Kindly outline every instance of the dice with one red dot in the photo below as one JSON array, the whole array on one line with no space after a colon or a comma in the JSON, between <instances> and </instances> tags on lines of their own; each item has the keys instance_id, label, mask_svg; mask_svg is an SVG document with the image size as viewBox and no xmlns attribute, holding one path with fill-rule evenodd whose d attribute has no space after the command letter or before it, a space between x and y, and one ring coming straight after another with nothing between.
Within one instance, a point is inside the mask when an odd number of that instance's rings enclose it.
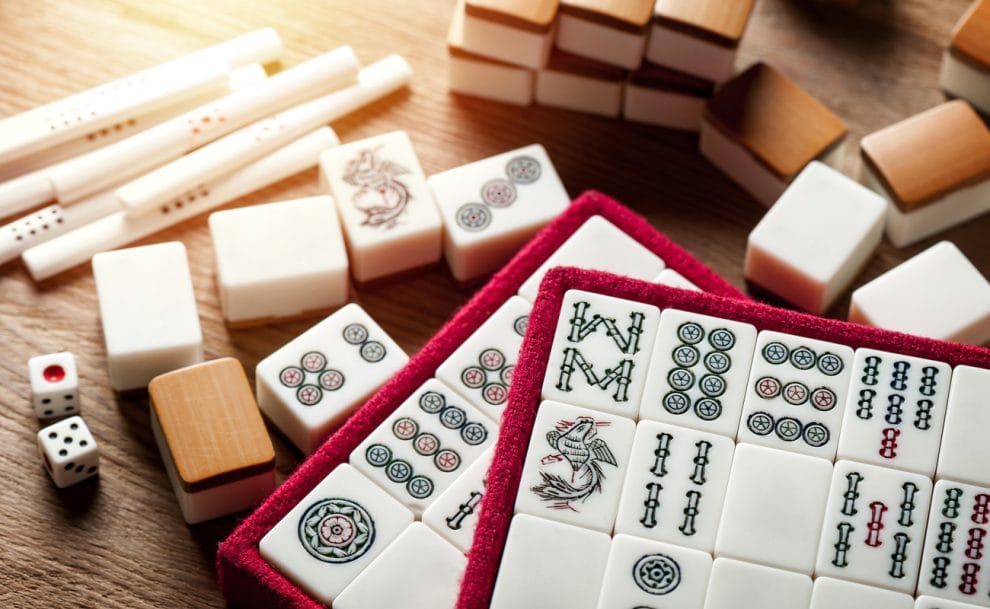
<instances>
[{"instance_id":1,"label":"dice with one red dot","mask_svg":"<svg viewBox=\"0 0 990 609\"><path fill-rule=\"evenodd\" d=\"M38 418L45 419L78 414L80 410L78 376L74 356L70 351L37 356L29 359L28 364L33 404Z\"/></svg>"},{"instance_id":2,"label":"dice with one red dot","mask_svg":"<svg viewBox=\"0 0 990 609\"><path fill-rule=\"evenodd\" d=\"M82 418L78 416L73 416L44 428L38 432L38 445L46 469L57 487L64 488L97 474L99 469L99 454L96 442Z\"/></svg>"}]
</instances>

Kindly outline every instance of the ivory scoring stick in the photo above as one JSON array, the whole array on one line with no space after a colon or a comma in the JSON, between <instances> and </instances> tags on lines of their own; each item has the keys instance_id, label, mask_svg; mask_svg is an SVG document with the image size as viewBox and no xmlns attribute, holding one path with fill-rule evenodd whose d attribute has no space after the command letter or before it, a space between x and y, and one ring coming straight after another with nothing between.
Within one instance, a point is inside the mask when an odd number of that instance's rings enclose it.
<instances>
[{"instance_id":1,"label":"ivory scoring stick","mask_svg":"<svg viewBox=\"0 0 990 609\"><path fill-rule=\"evenodd\" d=\"M166 211L131 219L122 209L24 252L22 258L34 281L43 280L88 261L97 253L118 248L208 211L316 165L321 152L338 144L338 138L329 127L322 127L286 146L216 181L193 189L172 203Z\"/></svg>"},{"instance_id":2,"label":"ivory scoring stick","mask_svg":"<svg viewBox=\"0 0 990 609\"><path fill-rule=\"evenodd\" d=\"M246 87L118 142L45 169L44 175L48 182L47 188L37 179L28 185L15 181L0 185L0 217L52 201L67 205L169 162L198 147L258 119L354 82L360 65L351 47L344 46L283 71L265 80Z\"/></svg>"},{"instance_id":3,"label":"ivory scoring stick","mask_svg":"<svg viewBox=\"0 0 990 609\"><path fill-rule=\"evenodd\" d=\"M88 197L69 206L64 206L57 203L43 208L0 227L0 266L15 259L28 249L119 210L120 206L114 192L115 186L102 192ZM261 64L251 64L231 72L228 85L231 91L265 79L267 76ZM39 177L36 172L17 179L21 181ZM174 113L162 117L159 121L164 120ZM153 114L143 120L152 120ZM40 178L47 181L41 173Z\"/></svg>"},{"instance_id":4,"label":"ivory scoring stick","mask_svg":"<svg viewBox=\"0 0 990 609\"><path fill-rule=\"evenodd\" d=\"M117 198L130 216L138 216L155 212L188 189L189 184L203 183L220 177L266 154L311 131L407 85L411 77L411 69L408 63L398 55L391 55L359 71L357 84L313 100L248 126L198 149L117 189Z\"/></svg>"},{"instance_id":5,"label":"ivory scoring stick","mask_svg":"<svg viewBox=\"0 0 990 609\"><path fill-rule=\"evenodd\" d=\"M50 147L111 125L116 122L151 112L185 98L195 97L205 90L225 82L231 69L250 63L267 63L277 58L281 50L281 40L274 30L266 28L193 53L0 121L0 166L32 152Z\"/></svg>"}]
</instances>

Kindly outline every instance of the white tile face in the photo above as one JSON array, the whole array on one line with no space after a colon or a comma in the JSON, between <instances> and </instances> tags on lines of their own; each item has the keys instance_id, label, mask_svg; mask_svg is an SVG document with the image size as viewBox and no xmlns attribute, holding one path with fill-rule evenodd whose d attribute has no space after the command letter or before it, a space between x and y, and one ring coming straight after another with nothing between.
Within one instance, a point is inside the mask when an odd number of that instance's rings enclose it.
<instances>
[{"instance_id":1,"label":"white tile face","mask_svg":"<svg viewBox=\"0 0 990 609\"><path fill-rule=\"evenodd\" d=\"M480 507L486 486L488 472L494 452L494 446L491 446L423 512L422 521L465 554L469 552L480 513Z\"/></svg>"},{"instance_id":2,"label":"white tile face","mask_svg":"<svg viewBox=\"0 0 990 609\"><path fill-rule=\"evenodd\" d=\"M441 220L410 139L406 132L396 131L329 149L320 156L321 180L327 185L337 204L349 251L352 271L357 281L368 281L430 264L439 260L441 253Z\"/></svg>"},{"instance_id":3,"label":"white tile face","mask_svg":"<svg viewBox=\"0 0 990 609\"><path fill-rule=\"evenodd\" d=\"M925 594L990 607L990 582L987 575L990 570L990 552L987 547L987 536L990 529L990 488L941 480L935 484L927 527L927 532L917 589L918 594Z\"/></svg>"},{"instance_id":4,"label":"white tile face","mask_svg":"<svg viewBox=\"0 0 990 609\"><path fill-rule=\"evenodd\" d=\"M638 424L616 518L615 531L711 552L714 546L735 446L731 439L723 436L651 421L642 421Z\"/></svg>"},{"instance_id":5,"label":"white tile face","mask_svg":"<svg viewBox=\"0 0 990 609\"><path fill-rule=\"evenodd\" d=\"M586 407L635 419L646 381L660 314L658 307L641 303L579 290L569 290L564 296L542 387L542 398Z\"/></svg>"},{"instance_id":6,"label":"white tile face","mask_svg":"<svg viewBox=\"0 0 990 609\"><path fill-rule=\"evenodd\" d=\"M814 583L810 609L914 609L914 599L911 595L826 577L816 578Z\"/></svg>"},{"instance_id":7,"label":"white tile face","mask_svg":"<svg viewBox=\"0 0 990 609\"><path fill-rule=\"evenodd\" d=\"M852 374L853 350L848 346L770 331L763 331L758 334L745 400L736 440L807 454L832 460L835 454L845 406L845 397Z\"/></svg>"},{"instance_id":8,"label":"white tile face","mask_svg":"<svg viewBox=\"0 0 990 609\"><path fill-rule=\"evenodd\" d=\"M758 332L753 325L666 308L661 314L658 334L649 365L649 373L639 411L640 419L656 420L724 435L734 439L738 426Z\"/></svg>"},{"instance_id":9,"label":"white tile face","mask_svg":"<svg viewBox=\"0 0 990 609\"><path fill-rule=\"evenodd\" d=\"M332 430L338 427L376 390L408 361L408 357L360 306L349 303L261 361L256 368L257 399L260 408L299 449L308 454L314 451Z\"/></svg>"},{"instance_id":10,"label":"white tile face","mask_svg":"<svg viewBox=\"0 0 990 609\"><path fill-rule=\"evenodd\" d=\"M505 406L519 352L528 322L531 305L521 297L512 297L503 305L437 368L436 377L459 393L482 412L495 421L499 421Z\"/></svg>"},{"instance_id":11,"label":"white tile face","mask_svg":"<svg viewBox=\"0 0 990 609\"><path fill-rule=\"evenodd\" d=\"M542 402L535 420L515 505L515 512L529 514L608 533L612 531L636 427L630 419L554 402Z\"/></svg>"},{"instance_id":12,"label":"white tile face","mask_svg":"<svg viewBox=\"0 0 990 609\"><path fill-rule=\"evenodd\" d=\"M713 562L710 582L705 601L704 609L805 609L809 607L812 590L812 581L808 576L754 564L718 557Z\"/></svg>"},{"instance_id":13,"label":"white tile face","mask_svg":"<svg viewBox=\"0 0 990 609\"><path fill-rule=\"evenodd\" d=\"M454 277L459 281L470 281L496 270L506 263L530 237L569 205L570 200L544 148L538 143L429 176L428 183L440 212L444 226L444 255Z\"/></svg>"},{"instance_id":14,"label":"white tile face","mask_svg":"<svg viewBox=\"0 0 990 609\"><path fill-rule=\"evenodd\" d=\"M380 488L347 464L340 464L293 508L259 542L261 556L280 572L322 603L330 604L354 578L371 564L413 521L413 514Z\"/></svg>"},{"instance_id":15,"label":"white tile face","mask_svg":"<svg viewBox=\"0 0 990 609\"><path fill-rule=\"evenodd\" d=\"M936 472L937 478L945 478L982 486L990 486L990 468L986 467L990 460L990 442L986 442L986 430L990 428L990 408L986 408L986 396L990 394L990 370L958 365L953 371Z\"/></svg>"},{"instance_id":16,"label":"white tile face","mask_svg":"<svg viewBox=\"0 0 990 609\"><path fill-rule=\"evenodd\" d=\"M203 361L202 336L185 248L180 242L165 243L101 253L93 256L92 263L108 360L111 386L118 391L144 388L154 376Z\"/></svg>"},{"instance_id":17,"label":"white tile face","mask_svg":"<svg viewBox=\"0 0 990 609\"><path fill-rule=\"evenodd\" d=\"M406 609L453 609L456 603L460 583L466 567L466 557L423 524L414 522L361 574L333 601L333 609L392 609L399 607Z\"/></svg>"},{"instance_id":18,"label":"white tile face","mask_svg":"<svg viewBox=\"0 0 990 609\"><path fill-rule=\"evenodd\" d=\"M935 471L952 372L950 367L942 362L869 349L858 349L855 354L852 376L839 443L837 458L851 460L915 472L931 477Z\"/></svg>"},{"instance_id":19,"label":"white tile face","mask_svg":"<svg viewBox=\"0 0 990 609\"><path fill-rule=\"evenodd\" d=\"M418 516L464 472L497 438L497 426L447 386L432 378L414 392L350 454L350 464L389 492Z\"/></svg>"},{"instance_id":20,"label":"white tile face","mask_svg":"<svg viewBox=\"0 0 990 609\"><path fill-rule=\"evenodd\" d=\"M320 196L216 212L210 216L209 223L216 261L216 276L223 316L229 322L238 323L293 316L338 306L346 302L348 295L348 259L334 203L330 196Z\"/></svg>"},{"instance_id":21,"label":"white tile face","mask_svg":"<svg viewBox=\"0 0 990 609\"><path fill-rule=\"evenodd\" d=\"M990 341L990 283L952 242L943 241L931 247L859 288L852 295L849 319L857 323L949 341L980 345Z\"/></svg>"},{"instance_id":22,"label":"white tile face","mask_svg":"<svg viewBox=\"0 0 990 609\"><path fill-rule=\"evenodd\" d=\"M80 413L79 382L74 356L70 351L31 357L28 362L29 377L32 393L32 401L38 418L44 419Z\"/></svg>"},{"instance_id":23,"label":"white tile face","mask_svg":"<svg viewBox=\"0 0 990 609\"><path fill-rule=\"evenodd\" d=\"M930 596L919 596L915 601L914 609L978 609L977 605L952 601Z\"/></svg>"},{"instance_id":24,"label":"white tile face","mask_svg":"<svg viewBox=\"0 0 990 609\"><path fill-rule=\"evenodd\" d=\"M915 591L925 532L925 524L932 492L931 480L920 475L848 461L838 461L835 466L822 531L815 572L817 576L828 576L908 593Z\"/></svg>"},{"instance_id":25,"label":"white tile face","mask_svg":"<svg viewBox=\"0 0 990 609\"><path fill-rule=\"evenodd\" d=\"M46 469L57 487L64 488L96 475L99 470L99 454L97 444L82 418L77 415L53 424L40 430L37 435L37 443Z\"/></svg>"},{"instance_id":26,"label":"white tile face","mask_svg":"<svg viewBox=\"0 0 990 609\"><path fill-rule=\"evenodd\" d=\"M627 276L636 279L648 280L656 276L664 267L664 262L655 254L607 220L599 216L592 216L581 225L520 287L519 294L532 302L536 300L540 282L549 269L558 266L569 266L610 272Z\"/></svg>"},{"instance_id":27,"label":"white tile face","mask_svg":"<svg viewBox=\"0 0 990 609\"><path fill-rule=\"evenodd\" d=\"M813 161L794 180L749 235L746 254L745 273L747 278L802 309L817 314L824 313L855 277L879 244L882 234L887 205L884 198L821 162Z\"/></svg>"},{"instance_id":28,"label":"white tile face","mask_svg":"<svg viewBox=\"0 0 990 609\"><path fill-rule=\"evenodd\" d=\"M612 542L600 597L598 601L598 609L612 609L616 607L656 607L660 609L702 609L713 560L708 553L626 535L616 535Z\"/></svg>"},{"instance_id":29,"label":"white tile face","mask_svg":"<svg viewBox=\"0 0 990 609\"><path fill-rule=\"evenodd\" d=\"M602 584L611 541L606 534L527 515L521 513L513 518L508 534L501 564L495 584L490 609L518 609L524 607L583 609L595 609Z\"/></svg>"},{"instance_id":30,"label":"white tile face","mask_svg":"<svg viewBox=\"0 0 990 609\"><path fill-rule=\"evenodd\" d=\"M736 447L715 545L715 554L800 572L810 575L814 566L822 520L832 472L832 465L825 460L758 446L741 444Z\"/></svg>"},{"instance_id":31,"label":"white tile face","mask_svg":"<svg viewBox=\"0 0 990 609\"><path fill-rule=\"evenodd\" d=\"M663 269L651 282L682 289L696 291L702 291L698 286L673 269Z\"/></svg>"}]
</instances>

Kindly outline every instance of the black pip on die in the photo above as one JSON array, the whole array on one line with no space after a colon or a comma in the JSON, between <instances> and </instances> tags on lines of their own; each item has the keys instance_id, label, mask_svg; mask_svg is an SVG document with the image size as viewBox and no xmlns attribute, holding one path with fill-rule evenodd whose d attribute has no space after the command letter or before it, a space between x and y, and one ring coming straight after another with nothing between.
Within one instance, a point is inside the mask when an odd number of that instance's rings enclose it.
<instances>
[{"instance_id":1,"label":"black pip on die","mask_svg":"<svg viewBox=\"0 0 990 609\"><path fill-rule=\"evenodd\" d=\"M838 461L834 469L815 570L816 575L834 577L908 593L915 591L925 534L925 526L932 493L932 481L925 476L849 461Z\"/></svg>"},{"instance_id":2,"label":"black pip on die","mask_svg":"<svg viewBox=\"0 0 990 609\"><path fill-rule=\"evenodd\" d=\"M990 608L990 551L988 535L990 528L990 489L940 479L935 486L928 522L927 535L917 589L918 595L933 595Z\"/></svg>"},{"instance_id":3,"label":"black pip on die","mask_svg":"<svg viewBox=\"0 0 990 609\"><path fill-rule=\"evenodd\" d=\"M839 441L837 458L852 460L919 473L931 477L935 472L950 384L951 368L942 362L869 349L858 349L855 354L852 378L846 404L846 412Z\"/></svg>"},{"instance_id":4,"label":"black pip on die","mask_svg":"<svg viewBox=\"0 0 990 609\"><path fill-rule=\"evenodd\" d=\"M627 300L571 289L564 296L542 387L542 398L636 418L649 369L649 362L657 332L660 314L657 307Z\"/></svg>"},{"instance_id":5,"label":"black pip on die","mask_svg":"<svg viewBox=\"0 0 990 609\"><path fill-rule=\"evenodd\" d=\"M666 308L660 315L659 332L654 348L644 394L639 412L640 419L650 419L720 434L734 438L737 430L757 333L753 325Z\"/></svg>"}]
</instances>

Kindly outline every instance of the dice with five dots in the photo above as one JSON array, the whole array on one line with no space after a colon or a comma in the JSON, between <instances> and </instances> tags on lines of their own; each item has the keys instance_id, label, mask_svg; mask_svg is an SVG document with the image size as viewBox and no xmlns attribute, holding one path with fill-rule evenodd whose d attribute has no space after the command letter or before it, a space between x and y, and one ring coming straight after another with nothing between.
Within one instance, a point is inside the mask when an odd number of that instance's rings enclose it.
<instances>
[{"instance_id":1,"label":"dice with five dots","mask_svg":"<svg viewBox=\"0 0 990 609\"><path fill-rule=\"evenodd\" d=\"M44 428L38 432L38 444L46 469L57 487L64 488L95 475L99 468L99 456L97 444L82 418L78 416L73 416Z\"/></svg>"},{"instance_id":2,"label":"dice with five dots","mask_svg":"<svg viewBox=\"0 0 990 609\"><path fill-rule=\"evenodd\" d=\"M80 410L78 387L78 377L74 356L70 351L37 356L29 359L28 364L33 403L37 416L42 419L78 414Z\"/></svg>"}]
</instances>

